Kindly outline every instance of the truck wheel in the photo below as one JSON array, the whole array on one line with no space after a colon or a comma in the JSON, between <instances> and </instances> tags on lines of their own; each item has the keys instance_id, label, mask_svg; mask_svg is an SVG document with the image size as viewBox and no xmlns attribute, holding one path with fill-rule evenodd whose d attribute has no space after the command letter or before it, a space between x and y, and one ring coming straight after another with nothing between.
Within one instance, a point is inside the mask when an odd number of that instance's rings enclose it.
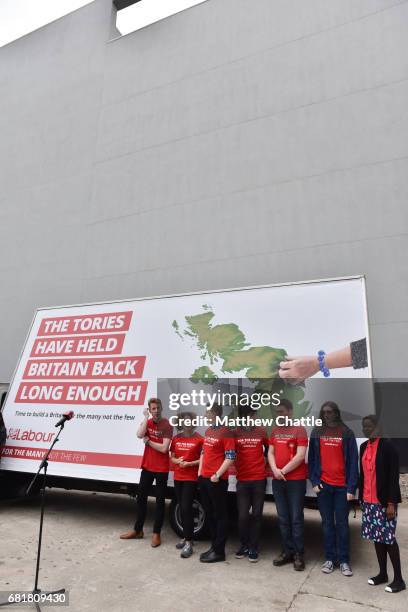
<instances>
[{"instance_id":1,"label":"truck wheel","mask_svg":"<svg viewBox=\"0 0 408 612\"><path fill-rule=\"evenodd\" d=\"M209 532L205 512L201 503L198 499L194 499L193 505L194 525L194 539L197 540L203 539L207 537ZM169 511L169 518L171 527L180 538L182 538L183 534L181 518L180 507L177 501L173 499L170 504Z\"/></svg>"}]
</instances>

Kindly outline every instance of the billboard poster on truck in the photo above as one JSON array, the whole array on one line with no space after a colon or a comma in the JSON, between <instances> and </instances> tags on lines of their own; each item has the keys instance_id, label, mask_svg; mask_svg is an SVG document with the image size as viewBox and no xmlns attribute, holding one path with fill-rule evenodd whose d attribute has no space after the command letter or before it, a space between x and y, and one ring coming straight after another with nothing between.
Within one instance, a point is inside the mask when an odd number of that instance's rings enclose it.
<instances>
[{"instance_id":1,"label":"billboard poster on truck","mask_svg":"<svg viewBox=\"0 0 408 612\"><path fill-rule=\"evenodd\" d=\"M176 410L192 408L179 400L182 386L173 381L186 381L205 390L215 381L245 381L254 392L267 389L288 396L295 404L295 415L317 414L321 400L327 399L324 371L311 372L301 381L288 381L278 377L281 362L296 357L316 356L319 350L328 354L347 348L353 343L367 351L365 361L330 370L330 382L370 380L371 375L364 277L349 278L92 304L38 309L35 315L11 384L3 413L7 429L7 441L2 453L2 469L34 473L44 452L56 435L55 424L64 412L71 409L75 416L66 426L51 456L48 473L62 476L128 483L137 482L144 448L143 442L135 436L148 398L161 394L167 418ZM260 415L268 416L263 407L258 405ZM363 411L370 412L371 397ZM265 386L268 379L273 386Z\"/></svg>"}]
</instances>

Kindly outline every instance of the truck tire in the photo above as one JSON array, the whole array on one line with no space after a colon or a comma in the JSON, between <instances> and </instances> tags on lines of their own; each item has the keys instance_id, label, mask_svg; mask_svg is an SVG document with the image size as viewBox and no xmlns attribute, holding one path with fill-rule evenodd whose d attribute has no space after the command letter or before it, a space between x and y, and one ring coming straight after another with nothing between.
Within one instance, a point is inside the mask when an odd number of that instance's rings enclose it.
<instances>
[{"instance_id":1,"label":"truck tire","mask_svg":"<svg viewBox=\"0 0 408 612\"><path fill-rule=\"evenodd\" d=\"M199 498L195 498L193 503L194 521L194 540L199 540L207 538L209 534L209 531L205 512ZM173 499L170 504L169 511L169 519L171 527L180 538L182 538L183 534L181 521L180 508L176 499Z\"/></svg>"}]
</instances>

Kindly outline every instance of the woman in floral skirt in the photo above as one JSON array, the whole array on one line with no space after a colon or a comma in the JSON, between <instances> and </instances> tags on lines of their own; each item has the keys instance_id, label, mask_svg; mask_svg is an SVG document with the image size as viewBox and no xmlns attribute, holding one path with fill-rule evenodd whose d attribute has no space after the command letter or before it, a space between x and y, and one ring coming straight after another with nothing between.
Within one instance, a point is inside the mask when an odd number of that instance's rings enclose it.
<instances>
[{"instance_id":1,"label":"woman in floral skirt","mask_svg":"<svg viewBox=\"0 0 408 612\"><path fill-rule=\"evenodd\" d=\"M407 588L402 577L399 547L395 537L397 518L397 506L401 501L401 496L399 484L399 459L396 451L389 441L379 436L378 418L374 415L369 415L362 420L363 435L369 439L360 446L360 476L359 493L363 511L362 524L362 537L374 542L377 557L379 565L379 574L368 579L368 583L374 586L388 582L387 565L387 554L390 558L394 572L394 580L384 588L386 592L397 593Z\"/></svg>"}]
</instances>

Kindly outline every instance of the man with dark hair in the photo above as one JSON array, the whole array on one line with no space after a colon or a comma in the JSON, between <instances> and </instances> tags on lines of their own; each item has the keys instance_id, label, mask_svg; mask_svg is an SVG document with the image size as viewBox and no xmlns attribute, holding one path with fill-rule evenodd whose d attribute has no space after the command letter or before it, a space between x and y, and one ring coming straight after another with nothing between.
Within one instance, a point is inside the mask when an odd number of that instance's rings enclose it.
<instances>
[{"instance_id":1,"label":"man with dark hair","mask_svg":"<svg viewBox=\"0 0 408 612\"><path fill-rule=\"evenodd\" d=\"M272 562L277 567L293 561L295 570L300 571L304 570L304 498L306 490L307 468L305 462L305 458L308 442L306 429L302 426L284 425L277 425L272 430L269 442L268 460L273 474L272 488L277 510L282 542L282 553ZM293 407L291 402L283 398L275 409L277 417L289 419L293 418Z\"/></svg>"},{"instance_id":2,"label":"man with dark hair","mask_svg":"<svg viewBox=\"0 0 408 612\"><path fill-rule=\"evenodd\" d=\"M210 528L212 545L209 550L200 555L200 562L210 563L225 561L225 546L227 535L228 514L227 509L228 469L233 464L235 457L235 441L233 432L228 428L217 424L217 417L222 417L222 407L214 404L211 409L207 411L207 419L211 424L205 433L202 453L200 459L198 474L201 499L208 518Z\"/></svg>"},{"instance_id":3,"label":"man with dark hair","mask_svg":"<svg viewBox=\"0 0 408 612\"><path fill-rule=\"evenodd\" d=\"M234 556L239 559L247 557L250 562L257 562L259 557L258 549L266 483L266 469L265 456L269 443L265 428L251 425L244 425L237 428L235 432L236 456L235 464L237 481L236 488L236 493L238 513L238 526L241 545ZM256 416L256 412L245 406L239 406L239 416L252 418Z\"/></svg>"},{"instance_id":4,"label":"man with dark hair","mask_svg":"<svg viewBox=\"0 0 408 612\"><path fill-rule=\"evenodd\" d=\"M133 529L120 535L120 539L140 539L144 537L143 527L147 509L147 499L154 481L156 485L156 505L155 509L153 533L151 546L155 548L161 545L160 533L164 521L166 492L169 469L169 448L172 437L172 428L168 420L162 417L162 407L161 400L157 398L151 398L148 402L148 407L143 410L144 418L138 427L137 437L144 440L145 448L142 463L142 469L138 488L137 503L137 518Z\"/></svg>"}]
</instances>

